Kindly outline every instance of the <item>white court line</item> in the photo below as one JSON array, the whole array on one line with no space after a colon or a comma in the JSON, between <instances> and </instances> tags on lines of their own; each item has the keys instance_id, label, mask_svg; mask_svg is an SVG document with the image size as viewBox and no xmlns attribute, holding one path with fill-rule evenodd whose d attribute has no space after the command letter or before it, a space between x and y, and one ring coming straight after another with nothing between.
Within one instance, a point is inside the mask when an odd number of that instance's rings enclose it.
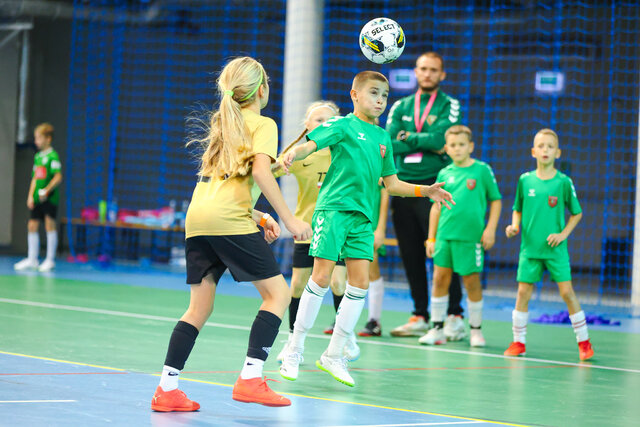
<instances>
[{"instance_id":1,"label":"white court line","mask_svg":"<svg viewBox=\"0 0 640 427\"><path fill-rule=\"evenodd\" d=\"M399 427L422 426L431 426L452 425L469 424L473 424L482 423L482 421L458 421L454 422L436 422L422 423L400 424L389 424L367 425L357 425L343 426L345 425L337 426L330 426L333 427Z\"/></svg>"},{"instance_id":2,"label":"white court line","mask_svg":"<svg viewBox=\"0 0 640 427\"><path fill-rule=\"evenodd\" d=\"M0 405L2 403L60 403L77 402L77 400L8 400L6 401L0 401Z\"/></svg>"},{"instance_id":3,"label":"white court line","mask_svg":"<svg viewBox=\"0 0 640 427\"><path fill-rule=\"evenodd\" d=\"M499 354L483 353L473 351L449 349L433 346L419 346L406 344L383 342L371 340L359 340L358 343L363 343L388 347L404 348L422 351L430 351L451 353L493 358L535 362L541 363L586 368L616 371L640 374L640 370L614 367L584 363L564 362L553 360L524 357L512 357ZM168 317L142 314L75 306L64 305L12 299L0 298L0 303L6 303L47 308L110 315L116 316L151 320L175 322L179 319ZM206 322L206 326L218 327L222 328L249 331L250 326L240 326L211 322ZM324 340L331 339L328 335L310 334L307 336Z\"/></svg>"}]
</instances>

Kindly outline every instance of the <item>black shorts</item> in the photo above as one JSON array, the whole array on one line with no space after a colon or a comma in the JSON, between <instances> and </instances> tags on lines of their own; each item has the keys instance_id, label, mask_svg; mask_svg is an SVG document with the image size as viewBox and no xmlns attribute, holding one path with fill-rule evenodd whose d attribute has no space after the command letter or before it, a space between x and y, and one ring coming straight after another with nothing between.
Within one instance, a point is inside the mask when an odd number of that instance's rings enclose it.
<instances>
[{"instance_id":1,"label":"black shorts","mask_svg":"<svg viewBox=\"0 0 640 427\"><path fill-rule=\"evenodd\" d=\"M294 268L312 268L314 261L314 257L309 255L310 244L302 243L294 243L293 261L292 266ZM345 261L343 260L338 260L336 265L345 266Z\"/></svg>"},{"instance_id":2,"label":"black shorts","mask_svg":"<svg viewBox=\"0 0 640 427\"><path fill-rule=\"evenodd\" d=\"M43 220L47 216L55 220L57 215L58 206L52 203L48 200L43 201L45 202L35 204L33 209L30 210L30 219Z\"/></svg>"},{"instance_id":3,"label":"black shorts","mask_svg":"<svg viewBox=\"0 0 640 427\"><path fill-rule=\"evenodd\" d=\"M187 284L200 284L203 278L211 272L216 285L227 267L235 280L239 282L244 281L255 281L270 278L281 274L279 266L271 249L260 231L252 234L220 236L197 236L186 239L185 246L187 278Z\"/></svg>"}]
</instances>

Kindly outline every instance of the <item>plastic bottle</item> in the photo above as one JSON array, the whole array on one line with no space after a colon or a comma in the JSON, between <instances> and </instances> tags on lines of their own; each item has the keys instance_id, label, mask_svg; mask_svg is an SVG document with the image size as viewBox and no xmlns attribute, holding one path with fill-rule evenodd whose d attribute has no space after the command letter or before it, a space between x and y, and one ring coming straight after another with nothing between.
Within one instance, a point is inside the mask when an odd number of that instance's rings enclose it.
<instances>
[{"instance_id":1,"label":"plastic bottle","mask_svg":"<svg viewBox=\"0 0 640 427\"><path fill-rule=\"evenodd\" d=\"M176 211L177 203L175 199L171 199L169 203L169 221L170 227L174 226L176 222Z\"/></svg>"},{"instance_id":2,"label":"plastic bottle","mask_svg":"<svg viewBox=\"0 0 640 427\"><path fill-rule=\"evenodd\" d=\"M189 201L185 199L185 200L182 201L181 212L180 218L180 222L179 224L181 228L185 227L186 216L188 209L189 205Z\"/></svg>"},{"instance_id":3,"label":"plastic bottle","mask_svg":"<svg viewBox=\"0 0 640 427\"><path fill-rule=\"evenodd\" d=\"M100 200L98 204L99 218L100 223L104 223L106 221L107 211L107 204L105 200Z\"/></svg>"},{"instance_id":4,"label":"plastic bottle","mask_svg":"<svg viewBox=\"0 0 640 427\"><path fill-rule=\"evenodd\" d=\"M118 211L118 207L117 198L113 198L111 202L109 204L108 202L107 214L107 218L109 222L111 222L115 223L117 220Z\"/></svg>"}]
</instances>

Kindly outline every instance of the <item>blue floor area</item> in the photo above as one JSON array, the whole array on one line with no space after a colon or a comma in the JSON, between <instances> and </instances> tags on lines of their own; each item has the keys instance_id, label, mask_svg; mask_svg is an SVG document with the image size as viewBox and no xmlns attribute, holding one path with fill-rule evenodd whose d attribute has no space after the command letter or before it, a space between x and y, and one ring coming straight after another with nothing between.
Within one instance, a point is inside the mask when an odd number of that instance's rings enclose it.
<instances>
[{"instance_id":1,"label":"blue floor area","mask_svg":"<svg viewBox=\"0 0 640 427\"><path fill-rule=\"evenodd\" d=\"M148 392L156 387L159 379L154 375L108 369L0 353L0 365L5 367L0 374L0 383L11 383L11 387L0 387L0 410L2 414L1 425L93 426L97 425L166 426L184 425L195 426L223 425L228 426L296 426L304 419L304 426L395 425L425 425L472 424L476 426L488 426L496 424L466 418L435 415L366 405L366 412L357 405L345 402L334 402L310 397L290 396L293 406L282 408L269 408L258 405L236 402L230 399L231 387L197 382L189 383L189 397L195 401L208 402L196 413L156 413L149 410L151 396Z\"/></svg>"},{"instance_id":2,"label":"blue floor area","mask_svg":"<svg viewBox=\"0 0 640 427\"><path fill-rule=\"evenodd\" d=\"M84 264L72 263L61 260L57 260L55 270L49 273L40 273L35 271L15 272L12 265L20 259L20 257L0 257L0 275L9 275L16 274L33 275L44 274L66 279L169 289L186 289L184 268L160 264L154 264L142 267L138 264L126 263L113 263L105 265L94 262ZM591 329L636 333L640 333L640 315L632 313L631 309L603 306L595 306L583 305L586 315L597 314L608 320L621 323L616 326L590 324ZM511 315L514 305L514 299L485 295L483 317L488 320L511 322ZM384 310L410 313L413 308L413 303L407 287L386 287L384 299ZM244 282L240 283L235 282L229 273L225 273L218 284L218 293L229 295L259 298L259 295L251 283ZM530 319L534 319L544 314L554 314L567 309L563 302L531 301L530 306ZM324 304L333 304L331 296L327 294ZM567 327L561 323L560 327Z\"/></svg>"}]
</instances>

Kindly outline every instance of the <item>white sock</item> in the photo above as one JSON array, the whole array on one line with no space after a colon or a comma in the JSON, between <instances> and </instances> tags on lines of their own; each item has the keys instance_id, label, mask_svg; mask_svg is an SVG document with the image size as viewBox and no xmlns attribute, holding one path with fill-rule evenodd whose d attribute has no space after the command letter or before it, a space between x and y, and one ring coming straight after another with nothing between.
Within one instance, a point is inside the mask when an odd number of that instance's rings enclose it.
<instances>
[{"instance_id":1,"label":"white sock","mask_svg":"<svg viewBox=\"0 0 640 427\"><path fill-rule=\"evenodd\" d=\"M46 236L47 234L47 241L46 260L54 261L56 253L58 241L58 234L56 230L52 231L47 231Z\"/></svg>"},{"instance_id":2,"label":"white sock","mask_svg":"<svg viewBox=\"0 0 640 427\"><path fill-rule=\"evenodd\" d=\"M528 312L521 312L514 309L512 313L513 326L512 326L514 341L526 344L526 337L528 317Z\"/></svg>"},{"instance_id":3,"label":"white sock","mask_svg":"<svg viewBox=\"0 0 640 427\"><path fill-rule=\"evenodd\" d=\"M384 280L382 276L378 279L370 282L369 287L368 295L368 299L369 319L380 321L381 317L384 292Z\"/></svg>"},{"instance_id":4,"label":"white sock","mask_svg":"<svg viewBox=\"0 0 640 427\"><path fill-rule=\"evenodd\" d=\"M28 232L28 259L32 260L37 262L39 253L39 232Z\"/></svg>"},{"instance_id":5,"label":"white sock","mask_svg":"<svg viewBox=\"0 0 640 427\"><path fill-rule=\"evenodd\" d=\"M264 361L256 358L246 357L240 376L243 379L261 378L263 371Z\"/></svg>"},{"instance_id":6,"label":"white sock","mask_svg":"<svg viewBox=\"0 0 640 427\"><path fill-rule=\"evenodd\" d=\"M469 312L469 323L470 327L475 328L480 328L482 321L482 316L483 300L475 302L470 301L467 297L467 305Z\"/></svg>"},{"instance_id":7,"label":"white sock","mask_svg":"<svg viewBox=\"0 0 640 427\"><path fill-rule=\"evenodd\" d=\"M178 384L180 371L170 366L164 365L160 381L160 387L165 391L170 391L178 388Z\"/></svg>"},{"instance_id":8,"label":"white sock","mask_svg":"<svg viewBox=\"0 0 640 427\"><path fill-rule=\"evenodd\" d=\"M322 302L324 296L329 288L322 288L310 278L300 299L293 335L291 340L290 349L297 351L302 352L304 348L304 344L307 333L313 326L319 312Z\"/></svg>"},{"instance_id":9,"label":"white sock","mask_svg":"<svg viewBox=\"0 0 640 427\"><path fill-rule=\"evenodd\" d=\"M581 311L569 316L576 336L577 342L581 342L589 339L587 324L584 311Z\"/></svg>"},{"instance_id":10,"label":"white sock","mask_svg":"<svg viewBox=\"0 0 640 427\"><path fill-rule=\"evenodd\" d=\"M444 322L445 320L447 310L449 303L449 294L441 297L436 297L432 296L431 301L431 318L432 322Z\"/></svg>"},{"instance_id":11,"label":"white sock","mask_svg":"<svg viewBox=\"0 0 640 427\"><path fill-rule=\"evenodd\" d=\"M334 329L327 351L328 357L342 357L344 347L349 337L353 332L364 306L364 299L368 290L351 286L347 281L344 297L341 302L338 312L336 316L336 321Z\"/></svg>"}]
</instances>

